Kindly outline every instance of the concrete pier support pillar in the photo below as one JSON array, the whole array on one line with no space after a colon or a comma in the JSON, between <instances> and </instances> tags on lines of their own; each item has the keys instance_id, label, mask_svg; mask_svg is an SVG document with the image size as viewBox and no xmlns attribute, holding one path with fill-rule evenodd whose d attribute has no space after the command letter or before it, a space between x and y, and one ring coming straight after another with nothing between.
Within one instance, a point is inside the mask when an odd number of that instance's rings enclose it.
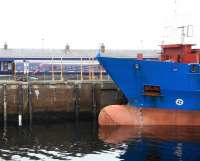
<instances>
[{"instance_id":1,"label":"concrete pier support pillar","mask_svg":"<svg viewBox=\"0 0 200 161\"><path fill-rule=\"evenodd\" d=\"M32 125L32 86L30 83L28 86L28 99L29 113L29 124Z\"/></svg>"},{"instance_id":2,"label":"concrete pier support pillar","mask_svg":"<svg viewBox=\"0 0 200 161\"><path fill-rule=\"evenodd\" d=\"M97 98L96 93L96 85L94 82L92 85L92 106L93 118L96 119L97 113L97 103L96 98L97 100L96 96Z\"/></svg>"},{"instance_id":3,"label":"concrete pier support pillar","mask_svg":"<svg viewBox=\"0 0 200 161\"><path fill-rule=\"evenodd\" d=\"M80 101L80 93L79 84L74 84L74 104L75 118L77 121L79 119L79 115Z\"/></svg>"},{"instance_id":4,"label":"concrete pier support pillar","mask_svg":"<svg viewBox=\"0 0 200 161\"><path fill-rule=\"evenodd\" d=\"M23 90L21 82L18 87L19 96L19 100L17 101L19 101L18 108L18 126L22 126L22 121L23 107L23 99L24 97Z\"/></svg>"},{"instance_id":5,"label":"concrete pier support pillar","mask_svg":"<svg viewBox=\"0 0 200 161\"><path fill-rule=\"evenodd\" d=\"M3 113L4 127L5 129L7 126L7 85L5 84L3 84Z\"/></svg>"}]
</instances>

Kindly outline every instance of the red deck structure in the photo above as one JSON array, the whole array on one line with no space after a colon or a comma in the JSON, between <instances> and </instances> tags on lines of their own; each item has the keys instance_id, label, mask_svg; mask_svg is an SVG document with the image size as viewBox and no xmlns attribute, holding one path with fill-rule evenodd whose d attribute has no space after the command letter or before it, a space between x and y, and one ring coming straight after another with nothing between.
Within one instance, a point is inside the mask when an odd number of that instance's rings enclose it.
<instances>
[{"instance_id":1,"label":"red deck structure","mask_svg":"<svg viewBox=\"0 0 200 161\"><path fill-rule=\"evenodd\" d=\"M161 53L161 61L170 61L184 63L199 63L200 61L200 49L192 49L192 46L195 44L170 44L168 45L161 45L162 50Z\"/></svg>"}]
</instances>

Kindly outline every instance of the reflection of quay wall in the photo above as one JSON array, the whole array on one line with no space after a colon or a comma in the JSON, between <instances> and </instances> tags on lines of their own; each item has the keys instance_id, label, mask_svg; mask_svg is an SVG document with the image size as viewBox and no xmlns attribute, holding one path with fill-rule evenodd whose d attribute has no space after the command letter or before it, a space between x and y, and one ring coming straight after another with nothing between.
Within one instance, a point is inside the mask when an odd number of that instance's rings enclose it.
<instances>
[{"instance_id":1,"label":"reflection of quay wall","mask_svg":"<svg viewBox=\"0 0 200 161\"><path fill-rule=\"evenodd\" d=\"M0 160L13 160L13 156L16 155L18 156L17 160L42 160L40 159L47 160L73 160L74 157L77 158L83 157L89 154L98 152L107 151L112 147L108 146L105 146L103 142L98 139L98 132L96 127L93 122L85 121L81 121L79 124L68 122L56 124L52 124L47 127L47 124L37 125L34 124L31 128L17 128L12 126L8 126L6 130L6 136L4 136L5 132L1 127L0 132L0 137L6 139L0 139L0 146L3 150L0 154ZM27 147L25 151L23 147Z\"/></svg>"},{"instance_id":2,"label":"reflection of quay wall","mask_svg":"<svg viewBox=\"0 0 200 161\"><path fill-rule=\"evenodd\" d=\"M30 119L30 115L34 119L40 118L38 119L61 118L74 118L85 117L87 118L96 117L102 107L111 104L119 104L124 101L124 97L115 85L110 81L71 81L63 82L59 81L43 82L38 81L32 82L26 82L8 81L6 82L0 82L0 97L1 101L0 103L2 107L0 112L2 117L4 112L5 106L4 102L8 103L7 104L6 109L6 114L8 115L7 120L12 119L8 116L13 116L17 121L18 115L22 113L22 119Z\"/></svg>"}]
</instances>

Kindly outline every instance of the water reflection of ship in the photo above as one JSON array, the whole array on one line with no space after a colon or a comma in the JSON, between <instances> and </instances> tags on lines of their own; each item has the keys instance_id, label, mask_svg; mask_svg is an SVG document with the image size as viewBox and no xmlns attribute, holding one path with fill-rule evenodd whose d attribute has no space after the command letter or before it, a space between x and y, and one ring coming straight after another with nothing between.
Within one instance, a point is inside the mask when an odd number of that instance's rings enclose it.
<instances>
[{"instance_id":1,"label":"water reflection of ship","mask_svg":"<svg viewBox=\"0 0 200 161\"><path fill-rule=\"evenodd\" d=\"M100 127L99 132L99 136L104 142L112 144L120 144L124 143L128 144L128 147L123 155L120 156L121 159L129 161L129 160L144 161L177 161L200 160L200 151L199 153L200 145L200 129L196 127L196 128L189 127L157 126L139 127L117 126L109 127L111 126L103 126L105 127Z\"/></svg>"}]
</instances>

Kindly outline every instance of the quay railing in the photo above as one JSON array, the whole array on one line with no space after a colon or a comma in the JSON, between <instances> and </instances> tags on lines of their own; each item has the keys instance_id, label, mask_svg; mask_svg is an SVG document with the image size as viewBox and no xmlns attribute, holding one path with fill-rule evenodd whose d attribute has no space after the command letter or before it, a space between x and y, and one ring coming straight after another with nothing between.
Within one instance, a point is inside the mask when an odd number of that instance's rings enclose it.
<instances>
[{"instance_id":1,"label":"quay railing","mask_svg":"<svg viewBox=\"0 0 200 161\"><path fill-rule=\"evenodd\" d=\"M26 61L26 63L24 63L23 71L18 71L15 63L14 71L12 75L4 76L0 76L0 80L8 80L29 81L35 81L39 80L50 81L61 80L59 81L76 80L82 80L80 81L87 80L100 80L98 81L107 80L111 80L110 76L109 76L101 65L95 62L95 58L90 57L87 59L80 58L80 60L79 64L76 64L75 69L74 71L70 71L66 69L65 70L65 65L62 57L58 65L58 60L56 60L52 57L51 61L48 64L48 71L45 67L45 63L43 64L41 62L41 66L43 65L44 67L41 71L35 72L34 73L32 69L31 68ZM57 70L56 67L60 67Z\"/></svg>"}]
</instances>

